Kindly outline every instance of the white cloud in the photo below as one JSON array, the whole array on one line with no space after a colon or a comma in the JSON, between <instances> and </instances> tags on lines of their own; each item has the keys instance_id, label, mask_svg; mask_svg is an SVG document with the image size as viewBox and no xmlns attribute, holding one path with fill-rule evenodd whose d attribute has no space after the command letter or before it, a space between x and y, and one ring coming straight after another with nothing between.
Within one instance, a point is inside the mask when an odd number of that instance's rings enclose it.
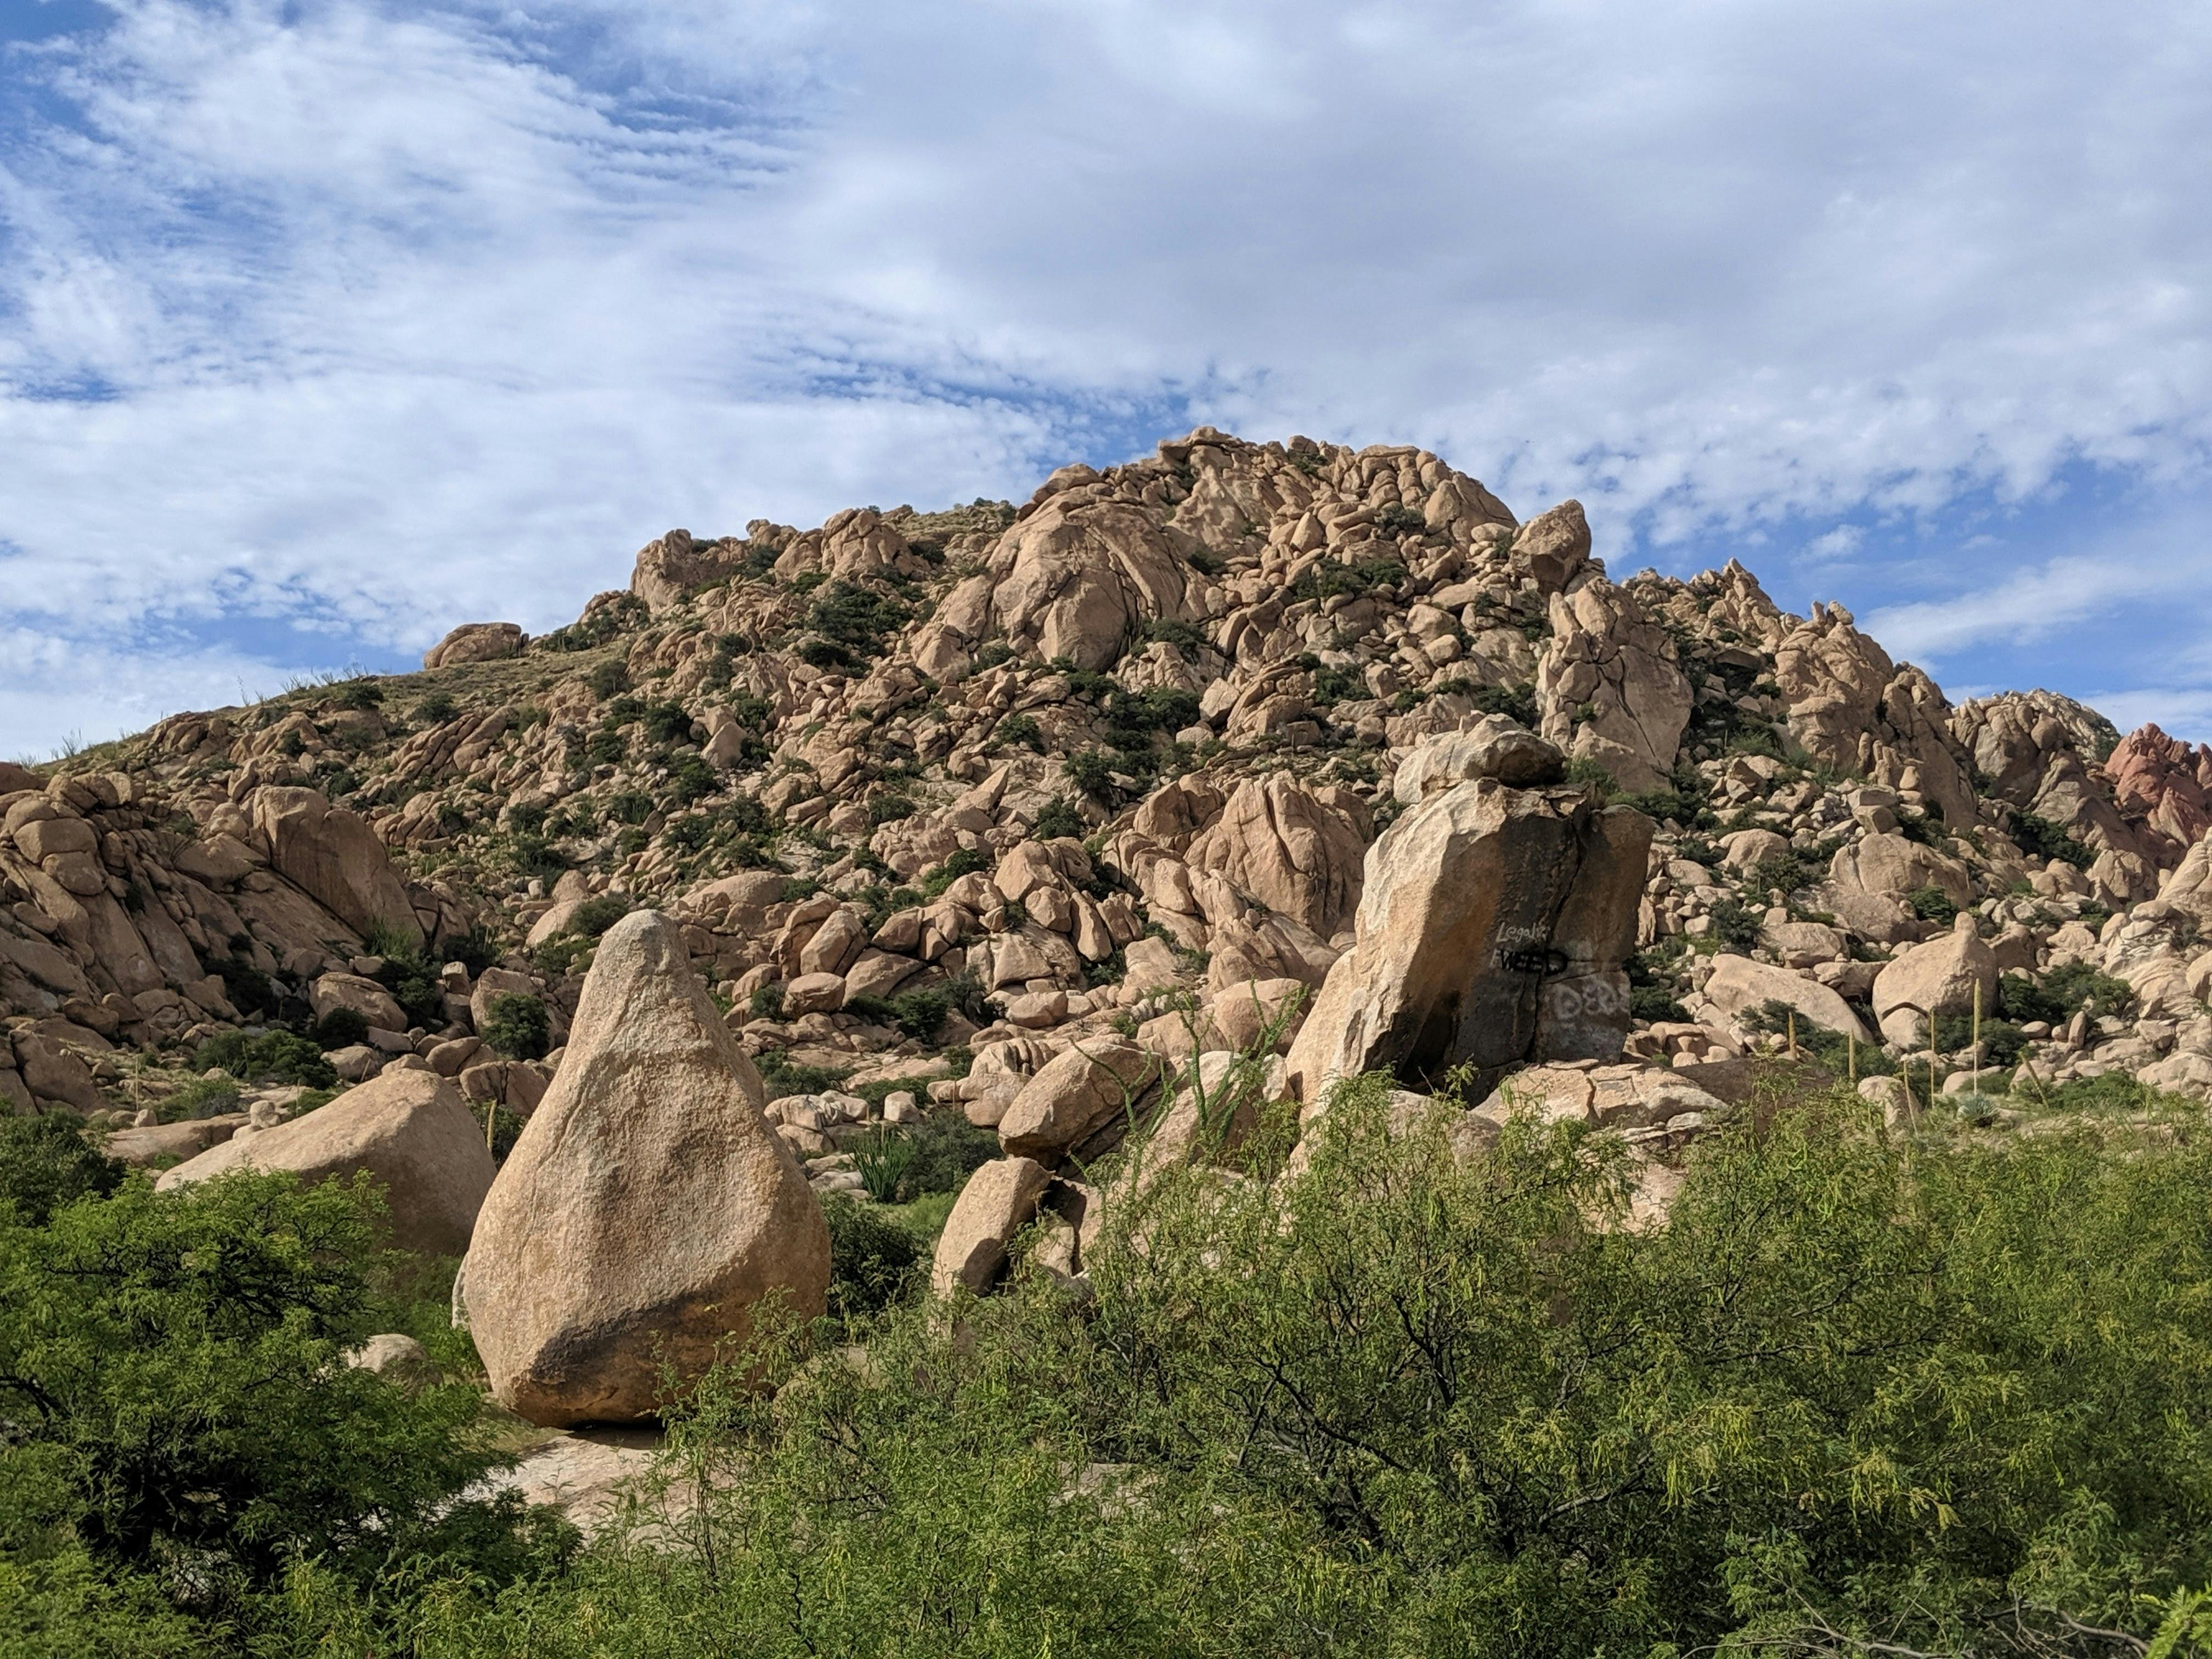
<instances>
[{"instance_id":1,"label":"white cloud","mask_svg":"<svg viewBox=\"0 0 2212 1659\"><path fill-rule=\"evenodd\" d=\"M532 11L337 0L128 0L100 42L10 54L6 76L47 100L0 106L0 611L49 636L115 643L161 616L282 615L411 649L471 615L560 621L658 531L1019 489L1070 449L1130 442L1162 407L1251 431L1430 443L1531 508L1577 491L1613 538L1756 534L1794 516L1937 508L1974 489L2030 499L2074 460L2133 468L2156 488L2191 484L2212 447L2212 232L2192 185L2212 131L2212 13L2164 0L2085 21L2076 7L1800 3L1232 6L1216 0L813 7L555 0ZM1908 651L1948 648L2100 602L2094 571L2057 560L1970 622L1939 603L1878 610ZM82 705L0 686L0 731L52 738Z\"/></svg>"}]
</instances>

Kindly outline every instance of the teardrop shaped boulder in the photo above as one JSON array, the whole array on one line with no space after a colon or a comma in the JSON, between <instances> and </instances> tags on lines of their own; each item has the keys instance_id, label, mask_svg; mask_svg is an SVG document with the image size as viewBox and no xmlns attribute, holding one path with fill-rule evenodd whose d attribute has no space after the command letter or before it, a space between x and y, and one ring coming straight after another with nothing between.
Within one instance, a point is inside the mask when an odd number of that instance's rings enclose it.
<instances>
[{"instance_id":1,"label":"teardrop shaped boulder","mask_svg":"<svg viewBox=\"0 0 2212 1659\"><path fill-rule=\"evenodd\" d=\"M500 1403L542 1426L641 1420L655 1413L672 1377L680 1385L750 1333L755 1309L778 1292L801 1317L823 1313L830 1270L827 1224L798 1164L764 1119L762 1081L694 974L678 929L656 912L638 911L619 921L599 942L557 1075L514 1146L483 1204L468 1254L464 1291L470 1328Z\"/></svg>"}]
</instances>

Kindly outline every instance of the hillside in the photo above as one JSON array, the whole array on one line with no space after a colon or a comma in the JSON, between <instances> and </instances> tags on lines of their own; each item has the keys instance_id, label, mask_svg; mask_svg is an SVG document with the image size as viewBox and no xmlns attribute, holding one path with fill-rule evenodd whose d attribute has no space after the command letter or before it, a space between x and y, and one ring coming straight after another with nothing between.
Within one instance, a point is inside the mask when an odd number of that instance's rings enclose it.
<instances>
[{"instance_id":1,"label":"hillside","mask_svg":"<svg viewBox=\"0 0 2212 1659\"><path fill-rule=\"evenodd\" d=\"M0 1656L802 1654L1650 1653L2212 1654L2212 1175L2203 1106L2212 1096L2212 755L2039 691L1954 706L1831 605L1784 614L1744 568L1613 581L1573 501L1520 522L1480 484L1418 451L1247 444L1203 429L1128 467L1056 472L1030 501L659 538L567 629L465 623L410 675L331 679L250 707L190 714L44 771L0 771Z\"/></svg>"},{"instance_id":2,"label":"hillside","mask_svg":"<svg viewBox=\"0 0 2212 1659\"><path fill-rule=\"evenodd\" d=\"M1170 986L1214 1001L1251 980L1317 986L1351 939L1364 849L1400 811L1392 781L1416 744L1504 714L1567 750L1573 780L1657 820L1639 916L1632 1054L1704 1058L1769 1043L1783 975L1836 991L1898 1054L1927 1036L1875 994L1886 961L1969 913L2006 981L1984 1012L1987 1057L2048 1085L2118 1068L2198 1093L2212 1082L2205 927L2212 921L2212 755L2039 690L1952 706L1925 673L1894 661L1836 605L1786 614L1737 563L1689 579L1609 576L1574 501L1522 521L1477 481L1414 449L1248 443L1203 428L1128 466L1061 468L1022 507L844 511L815 531L755 521L740 538L670 532L639 552L628 590L593 597L574 624L534 640L502 623L458 627L416 674L312 684L250 707L185 714L42 775L0 778L0 993L15 1049L0 1091L40 1107L158 1116L184 1057L228 1029L358 1012L325 1030L342 1079L412 1051L524 1112L543 1091L545 1062L475 1048L492 996L541 996L556 1046L598 932L630 905L666 908L775 1091L936 1079L940 1097L1005 1092L1079 1034L1140 1030ZM1947 1021L1936 1043L1956 1069L1966 1039Z\"/></svg>"}]
</instances>

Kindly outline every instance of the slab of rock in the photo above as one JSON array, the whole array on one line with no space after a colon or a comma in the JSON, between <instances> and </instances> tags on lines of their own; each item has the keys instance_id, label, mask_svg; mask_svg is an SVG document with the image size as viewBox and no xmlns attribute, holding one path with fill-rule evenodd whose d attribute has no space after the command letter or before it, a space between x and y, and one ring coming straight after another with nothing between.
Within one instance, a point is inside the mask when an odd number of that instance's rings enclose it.
<instances>
[{"instance_id":1,"label":"slab of rock","mask_svg":"<svg viewBox=\"0 0 2212 1659\"><path fill-rule=\"evenodd\" d=\"M1630 592L1598 577L1579 582L1549 600L1553 638L1539 666L1536 688L1544 737L1608 769L1625 790L1643 791L1663 788L1694 699L1680 665L1674 638L1650 619Z\"/></svg>"},{"instance_id":2,"label":"slab of rock","mask_svg":"<svg viewBox=\"0 0 2212 1659\"><path fill-rule=\"evenodd\" d=\"M1714 957L1714 970L1705 988L1705 995L1724 1013L1739 1018L1772 1000L1785 1003L1811 1024L1869 1043L1876 1039L1838 991L1784 968L1759 963L1739 955L1723 953Z\"/></svg>"},{"instance_id":3,"label":"slab of rock","mask_svg":"<svg viewBox=\"0 0 2212 1659\"><path fill-rule=\"evenodd\" d=\"M494 1164L479 1126L451 1083L428 1071L396 1071L348 1091L325 1106L276 1127L229 1139L159 1176L155 1188L164 1191L243 1168L295 1171L307 1182L349 1178L364 1170L385 1188L392 1243L404 1249L432 1255L459 1255L467 1249L477 1212L492 1182Z\"/></svg>"},{"instance_id":4,"label":"slab of rock","mask_svg":"<svg viewBox=\"0 0 2212 1659\"><path fill-rule=\"evenodd\" d=\"M1008 1242L1035 1217L1038 1202L1052 1177L1042 1164L1016 1155L988 1164L975 1170L962 1190L940 1235L933 1261L932 1289L936 1295L947 1295L958 1285L978 1293L988 1288L1006 1269Z\"/></svg>"},{"instance_id":5,"label":"slab of rock","mask_svg":"<svg viewBox=\"0 0 2212 1659\"><path fill-rule=\"evenodd\" d=\"M1669 1068L1632 1064L1595 1067L1540 1066L1511 1073L1475 1111L1497 1121L1514 1109L1534 1109L1548 1120L1570 1119L1607 1128L1649 1128L1696 1113L1701 1124L1725 1115L1729 1103Z\"/></svg>"},{"instance_id":6,"label":"slab of rock","mask_svg":"<svg viewBox=\"0 0 2212 1659\"><path fill-rule=\"evenodd\" d=\"M1556 745L1504 715L1487 715L1469 730L1441 737L1417 747L1399 767L1393 781L1393 795L1402 806L1417 805L1430 795L1465 781L1490 777L1510 787L1522 787L1559 783L1565 775L1565 756Z\"/></svg>"},{"instance_id":7,"label":"slab of rock","mask_svg":"<svg viewBox=\"0 0 2212 1659\"><path fill-rule=\"evenodd\" d=\"M1358 823L1339 803L1328 803L1284 772L1263 779L1248 778L1231 794L1219 817L1190 847L1188 862L1194 868L1218 872L1237 890L1270 910L1293 917L1325 939L1337 931L1358 903L1365 841L1364 810Z\"/></svg>"},{"instance_id":8,"label":"slab of rock","mask_svg":"<svg viewBox=\"0 0 2212 1659\"><path fill-rule=\"evenodd\" d=\"M158 1163L190 1159L231 1138L234 1131L248 1121L242 1111L171 1123L129 1127L110 1133L103 1146L107 1156L135 1167L149 1167Z\"/></svg>"},{"instance_id":9,"label":"slab of rock","mask_svg":"<svg viewBox=\"0 0 2212 1659\"><path fill-rule=\"evenodd\" d=\"M268 787L256 792L252 803L253 825L276 868L358 934L380 922L408 943L419 943L422 934L404 887L376 834L360 815L334 805L314 789Z\"/></svg>"},{"instance_id":10,"label":"slab of rock","mask_svg":"<svg viewBox=\"0 0 2212 1659\"><path fill-rule=\"evenodd\" d=\"M1024 1084L997 1125L1006 1151L1018 1156L1056 1161L1067 1150L1141 1102L1158 1077L1158 1061L1151 1053L1116 1037L1079 1044L1046 1063Z\"/></svg>"},{"instance_id":11,"label":"slab of rock","mask_svg":"<svg viewBox=\"0 0 2212 1659\"><path fill-rule=\"evenodd\" d=\"M465 1291L469 1323L497 1399L521 1416L544 1425L645 1419L661 1404L664 1364L681 1377L696 1376L747 1335L762 1301L780 1295L801 1319L823 1311L830 1270L828 1228L799 1165L763 1117L762 1082L694 973L678 927L653 911L638 911L617 924L599 942L556 1078L523 1131L484 1204L469 1255Z\"/></svg>"},{"instance_id":12,"label":"slab of rock","mask_svg":"<svg viewBox=\"0 0 2212 1659\"><path fill-rule=\"evenodd\" d=\"M1512 790L1487 779L1456 785L1405 814L1370 849L1353 946L1333 968L1290 1053L1291 1085L1305 1103L1316 1103L1334 1079L1382 1069L1414 1089L1430 1089L1459 1064L1475 1066L1486 1092L1504 1068L1532 1060L1619 1058L1631 1018L1624 962L1632 949L1653 823L1628 809L1600 810L1581 789Z\"/></svg>"},{"instance_id":13,"label":"slab of rock","mask_svg":"<svg viewBox=\"0 0 2212 1659\"><path fill-rule=\"evenodd\" d=\"M499 660L520 655L528 638L520 625L510 623L465 623L453 629L424 655L422 665L426 671L463 663Z\"/></svg>"},{"instance_id":14,"label":"slab of rock","mask_svg":"<svg viewBox=\"0 0 2212 1659\"><path fill-rule=\"evenodd\" d=\"M369 1027L389 1030L404 1030L409 1023L398 1003L380 982L368 977L348 973L330 973L320 975L308 985L308 1002L319 1019L343 1008L360 1014Z\"/></svg>"}]
</instances>

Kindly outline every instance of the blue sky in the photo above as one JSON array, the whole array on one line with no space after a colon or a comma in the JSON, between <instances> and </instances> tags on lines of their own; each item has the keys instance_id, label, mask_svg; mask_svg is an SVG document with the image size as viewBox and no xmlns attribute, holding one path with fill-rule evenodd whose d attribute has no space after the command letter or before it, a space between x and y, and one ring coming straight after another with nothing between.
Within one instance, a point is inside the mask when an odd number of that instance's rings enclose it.
<instances>
[{"instance_id":1,"label":"blue sky","mask_svg":"<svg viewBox=\"0 0 2212 1659\"><path fill-rule=\"evenodd\" d=\"M2201 739L2212 726L2212 12L2201 5L1563 0L1479 6L1139 0L749 5L741 0L586 0L433 6L358 0L0 0L0 754L41 753L337 665L398 668L459 620L568 621L662 529L733 532L756 516L811 525L841 506L1023 495L1054 464L1123 459L1201 421L1252 435L1424 443L1485 480L1524 515L1579 495L1612 568L1689 572L1738 555L1793 609L1832 598L1958 695L2043 684Z\"/></svg>"}]
</instances>

